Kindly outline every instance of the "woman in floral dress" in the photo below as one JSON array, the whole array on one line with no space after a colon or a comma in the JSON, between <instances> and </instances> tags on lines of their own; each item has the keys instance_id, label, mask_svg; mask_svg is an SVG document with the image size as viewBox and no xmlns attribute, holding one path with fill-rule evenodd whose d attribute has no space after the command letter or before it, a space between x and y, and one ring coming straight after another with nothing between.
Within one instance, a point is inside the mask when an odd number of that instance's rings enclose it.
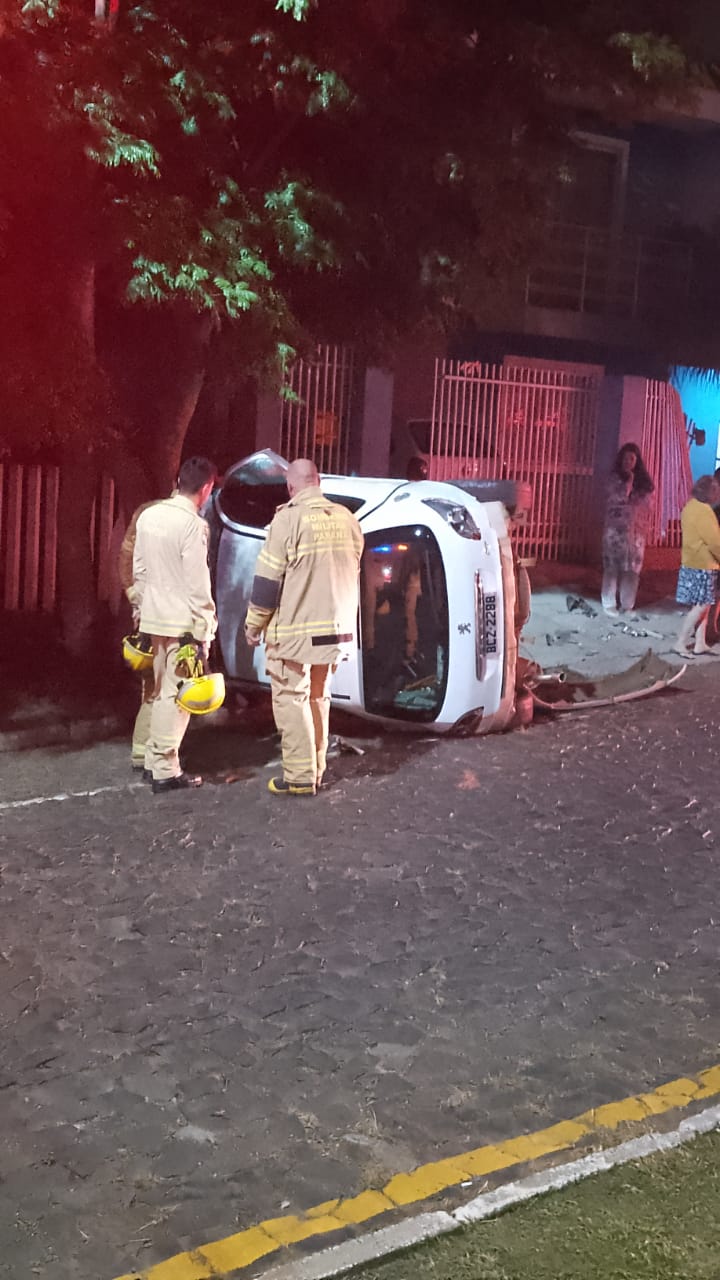
<instances>
[{"instance_id":1,"label":"woman in floral dress","mask_svg":"<svg viewBox=\"0 0 720 1280\"><path fill-rule=\"evenodd\" d=\"M643 462L638 446L627 442L619 451L609 478L602 549L603 561L602 604L605 612L613 616L621 612L632 612L635 604L652 506L653 483Z\"/></svg>"}]
</instances>

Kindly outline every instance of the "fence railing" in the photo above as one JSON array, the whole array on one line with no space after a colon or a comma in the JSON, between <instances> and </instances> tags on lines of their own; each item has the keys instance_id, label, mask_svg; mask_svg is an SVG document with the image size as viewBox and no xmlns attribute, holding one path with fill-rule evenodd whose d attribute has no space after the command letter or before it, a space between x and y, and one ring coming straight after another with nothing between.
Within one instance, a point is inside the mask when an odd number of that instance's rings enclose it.
<instances>
[{"instance_id":1,"label":"fence railing","mask_svg":"<svg viewBox=\"0 0 720 1280\"><path fill-rule=\"evenodd\" d=\"M324 344L318 346L315 358L296 360L288 376L288 386L296 398L281 401L281 451L286 458L308 457L316 462L320 470L326 473L342 474L348 471L354 366L352 346Z\"/></svg>"},{"instance_id":2,"label":"fence railing","mask_svg":"<svg viewBox=\"0 0 720 1280\"><path fill-rule=\"evenodd\" d=\"M62 532L62 521L60 509L60 468L55 465L0 462L0 609L7 611L51 612L56 608L58 551ZM118 515L114 483L110 477L100 476L88 534L88 555L92 563L98 600L109 600L115 590L110 555Z\"/></svg>"},{"instance_id":3,"label":"fence railing","mask_svg":"<svg viewBox=\"0 0 720 1280\"><path fill-rule=\"evenodd\" d=\"M583 557L585 549L587 518L592 502L600 375L592 372L437 360L429 474L437 480L461 475L525 480L533 487L533 505L528 522L515 531L517 554L552 559ZM56 608L58 550L62 532L58 466L0 462L0 611L52 612ZM638 442L657 489L648 545L677 548L681 543L679 516L692 484L684 418L677 390L663 381L647 381L642 431ZM318 456L323 471L341 473L347 468L348 365L332 379L328 365L329 388L336 388L325 402L319 395L302 414L297 406L287 420L284 444L288 454ZM112 479L100 476L88 537L88 554L93 565L98 599L112 601L117 595L113 561L123 524ZM318 445L317 419L329 403L343 425L337 434L332 430ZM304 373L313 387L319 375L316 368Z\"/></svg>"},{"instance_id":4,"label":"fence railing","mask_svg":"<svg viewBox=\"0 0 720 1280\"><path fill-rule=\"evenodd\" d=\"M436 366L429 472L432 478L445 479L461 476L484 478L507 478L529 482L533 491L533 505L527 523L517 528L515 537L518 554L552 559L579 558L585 550L586 514L591 502L601 376L599 372L516 365L438 360Z\"/></svg>"},{"instance_id":5,"label":"fence railing","mask_svg":"<svg viewBox=\"0 0 720 1280\"><path fill-rule=\"evenodd\" d=\"M648 470L655 484L655 496L647 545L653 547L681 548L682 543L680 512L690 496L692 478L685 420L678 391L668 383L657 380L647 380L643 421L639 447Z\"/></svg>"},{"instance_id":6,"label":"fence railing","mask_svg":"<svg viewBox=\"0 0 720 1280\"><path fill-rule=\"evenodd\" d=\"M692 248L682 242L630 233L618 235L593 227L570 223L552 223L548 228L543 247L542 262L530 269L526 282L526 303L530 306L635 320L651 319L686 304L689 297L692 269Z\"/></svg>"}]
</instances>

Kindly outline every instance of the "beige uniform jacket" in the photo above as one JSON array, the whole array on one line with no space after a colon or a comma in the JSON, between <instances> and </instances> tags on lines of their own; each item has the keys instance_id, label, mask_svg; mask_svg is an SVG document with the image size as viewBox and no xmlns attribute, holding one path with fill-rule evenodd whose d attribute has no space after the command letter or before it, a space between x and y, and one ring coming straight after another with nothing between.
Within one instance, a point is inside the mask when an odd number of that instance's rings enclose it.
<instances>
[{"instance_id":1,"label":"beige uniform jacket","mask_svg":"<svg viewBox=\"0 0 720 1280\"><path fill-rule=\"evenodd\" d=\"M306 664L325 664L334 662L356 642L360 562L364 541L358 521L346 508L325 498L319 487L308 487L296 494L289 503L279 508L270 526L258 559L246 624L252 634L264 633L268 652L277 657Z\"/></svg>"},{"instance_id":2,"label":"beige uniform jacket","mask_svg":"<svg viewBox=\"0 0 720 1280\"><path fill-rule=\"evenodd\" d=\"M134 581L133 563L137 521L142 512L154 504L154 500L143 504L134 511L122 541L118 557L118 573L120 584L130 604L136 607L137 601L137 588Z\"/></svg>"},{"instance_id":3,"label":"beige uniform jacket","mask_svg":"<svg viewBox=\"0 0 720 1280\"><path fill-rule=\"evenodd\" d=\"M214 637L217 624L215 606L212 598L208 558L208 524L198 513L194 503L182 494L149 505L138 517L133 562L134 584L140 612L140 631L152 635L177 637L190 631L196 640L209 641Z\"/></svg>"}]
</instances>

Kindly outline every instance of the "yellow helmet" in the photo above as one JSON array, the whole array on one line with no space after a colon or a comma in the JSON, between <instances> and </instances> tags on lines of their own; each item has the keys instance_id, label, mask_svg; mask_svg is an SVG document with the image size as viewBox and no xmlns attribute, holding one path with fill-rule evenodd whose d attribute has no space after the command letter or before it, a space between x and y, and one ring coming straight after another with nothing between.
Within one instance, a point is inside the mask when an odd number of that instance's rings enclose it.
<instances>
[{"instance_id":1,"label":"yellow helmet","mask_svg":"<svg viewBox=\"0 0 720 1280\"><path fill-rule=\"evenodd\" d=\"M176 702L188 712L195 715L204 715L216 711L223 703L225 696L225 685L224 676L220 673L206 673L184 680L181 684L176 697Z\"/></svg>"},{"instance_id":2,"label":"yellow helmet","mask_svg":"<svg viewBox=\"0 0 720 1280\"><path fill-rule=\"evenodd\" d=\"M135 632L123 638L122 647L123 657L127 665L135 672L140 672L151 669L153 665L153 651L150 636L139 632Z\"/></svg>"}]
</instances>

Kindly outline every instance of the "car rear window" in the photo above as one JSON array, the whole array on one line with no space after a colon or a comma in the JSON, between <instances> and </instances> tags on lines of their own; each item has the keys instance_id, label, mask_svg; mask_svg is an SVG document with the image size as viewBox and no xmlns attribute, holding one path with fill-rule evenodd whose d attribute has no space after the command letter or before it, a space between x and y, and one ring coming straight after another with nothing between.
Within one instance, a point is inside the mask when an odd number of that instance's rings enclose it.
<instances>
[{"instance_id":1,"label":"car rear window","mask_svg":"<svg viewBox=\"0 0 720 1280\"><path fill-rule=\"evenodd\" d=\"M248 484L230 475L216 497L216 505L221 515L229 522L263 530L271 521L278 506L288 501L286 484Z\"/></svg>"},{"instance_id":2,"label":"car rear window","mask_svg":"<svg viewBox=\"0 0 720 1280\"><path fill-rule=\"evenodd\" d=\"M334 494L328 493L323 487L323 492L328 499L333 502L343 506L353 513L357 512L365 503L366 499L344 494Z\"/></svg>"}]
</instances>

